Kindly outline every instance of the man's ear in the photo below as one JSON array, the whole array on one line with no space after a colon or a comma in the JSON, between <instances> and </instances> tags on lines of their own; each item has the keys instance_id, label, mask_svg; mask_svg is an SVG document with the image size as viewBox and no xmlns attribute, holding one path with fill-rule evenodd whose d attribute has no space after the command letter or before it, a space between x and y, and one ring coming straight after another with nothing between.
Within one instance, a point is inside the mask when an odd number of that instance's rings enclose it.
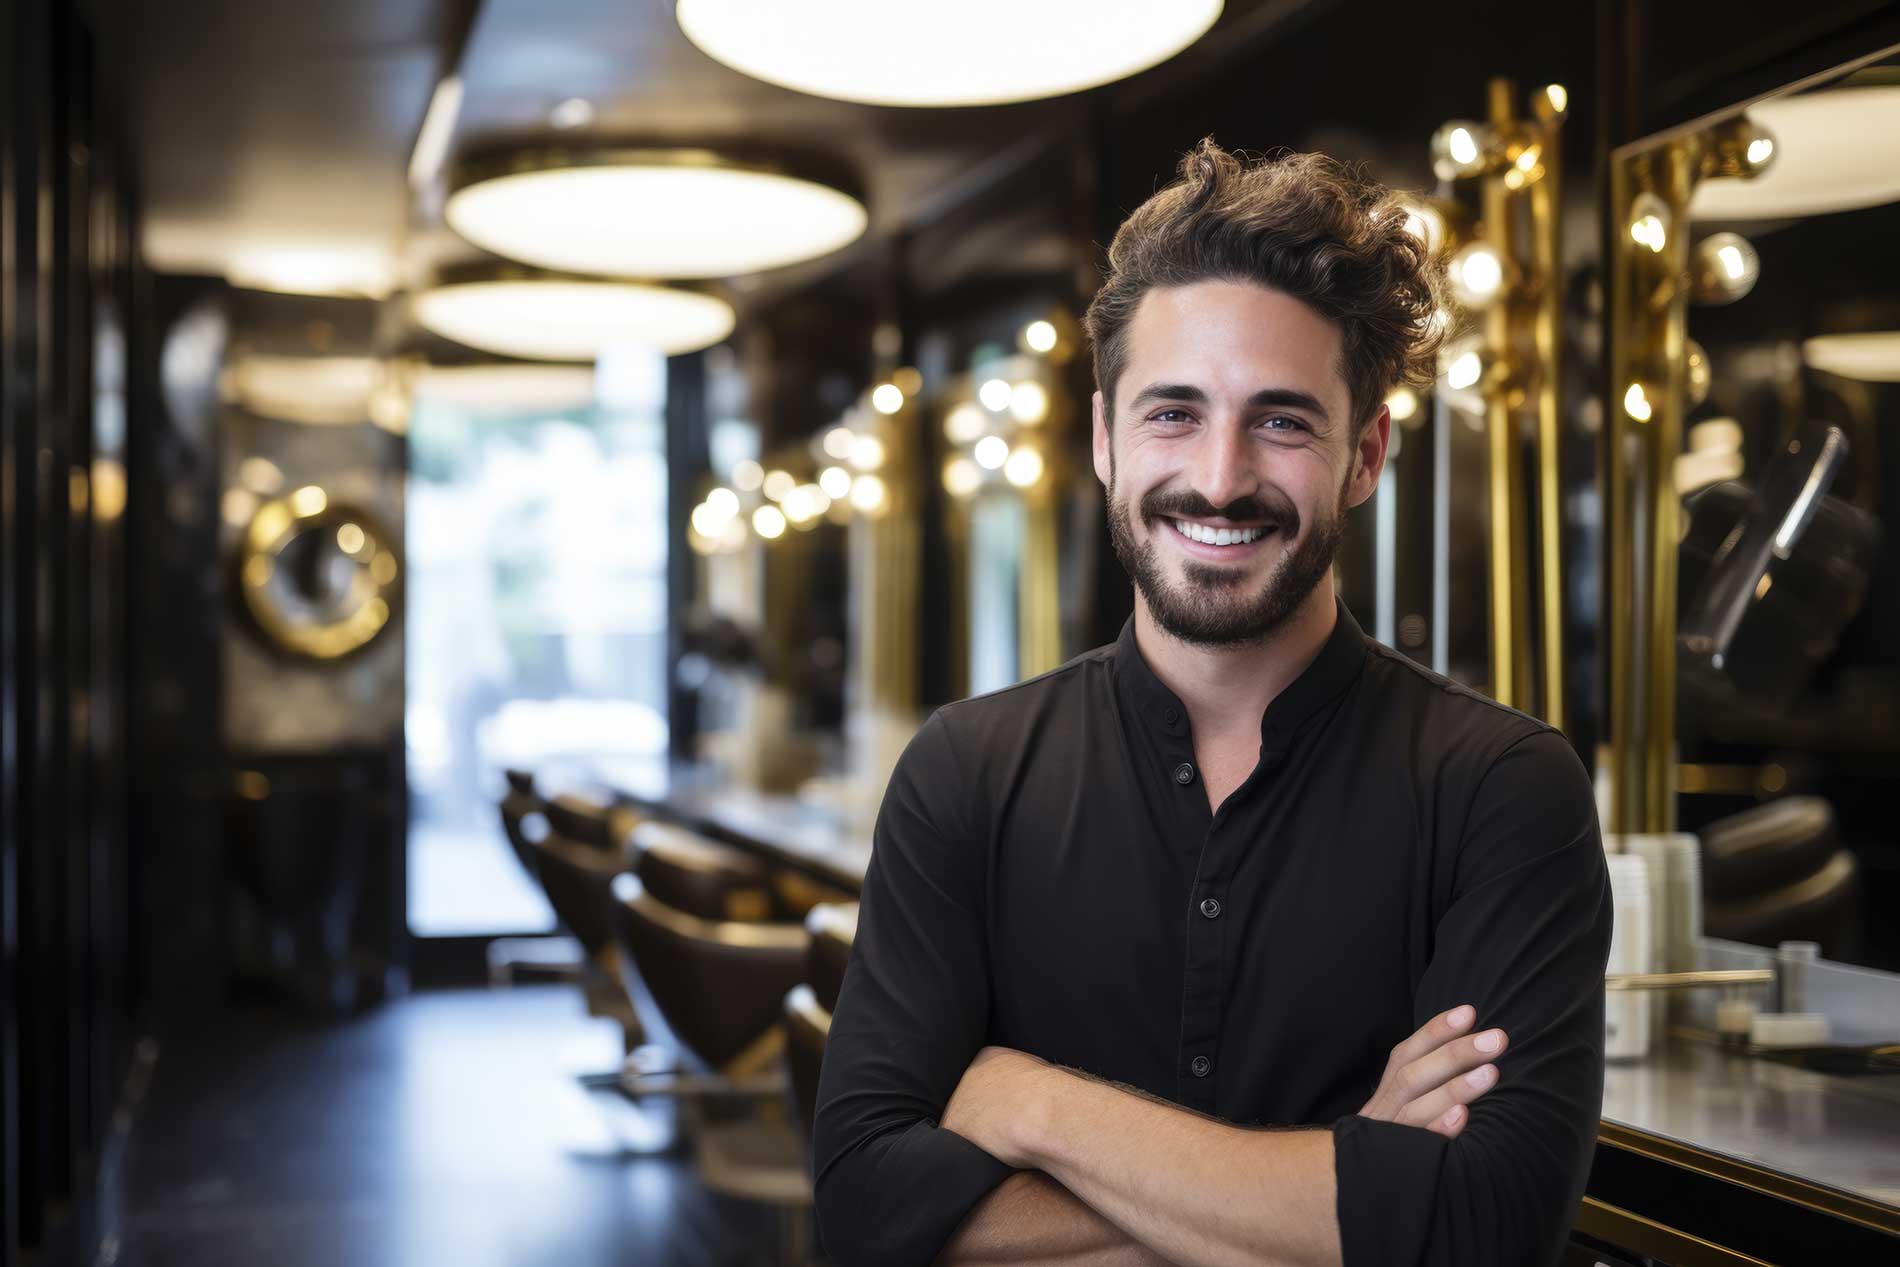
<instances>
[{"instance_id":1,"label":"man's ear","mask_svg":"<svg viewBox=\"0 0 1900 1267\"><path fill-rule=\"evenodd\" d=\"M1390 430L1390 408L1383 404L1374 418L1365 425L1355 443L1352 459L1354 470L1350 481L1347 505L1355 508L1369 498L1377 487L1386 457Z\"/></svg>"},{"instance_id":2,"label":"man's ear","mask_svg":"<svg viewBox=\"0 0 1900 1267\"><path fill-rule=\"evenodd\" d=\"M1092 454L1094 470L1105 490L1111 482L1112 469L1111 440L1105 410L1103 394L1098 390L1092 395Z\"/></svg>"}]
</instances>

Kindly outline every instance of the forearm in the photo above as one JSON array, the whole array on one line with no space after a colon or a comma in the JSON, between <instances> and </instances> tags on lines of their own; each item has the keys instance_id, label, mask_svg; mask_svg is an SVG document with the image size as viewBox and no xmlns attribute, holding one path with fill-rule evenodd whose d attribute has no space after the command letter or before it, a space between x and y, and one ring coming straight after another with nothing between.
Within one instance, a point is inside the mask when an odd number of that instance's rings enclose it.
<instances>
[{"instance_id":1,"label":"forearm","mask_svg":"<svg viewBox=\"0 0 1900 1267\"><path fill-rule=\"evenodd\" d=\"M1211 1119L1067 1071L1050 1069L1046 1104L1025 1124L1024 1155L1016 1164L1035 1166L1127 1234L1170 1261L1186 1265L1273 1264L1277 1267L1334 1267L1341 1262L1332 1137L1327 1129L1249 1130Z\"/></svg>"},{"instance_id":2,"label":"forearm","mask_svg":"<svg viewBox=\"0 0 1900 1267\"><path fill-rule=\"evenodd\" d=\"M1166 1267L1168 1263L1043 1173L1021 1170L996 1188L973 1209L936 1260L936 1267L1065 1267L1104 1264L1108 1267Z\"/></svg>"}]
</instances>

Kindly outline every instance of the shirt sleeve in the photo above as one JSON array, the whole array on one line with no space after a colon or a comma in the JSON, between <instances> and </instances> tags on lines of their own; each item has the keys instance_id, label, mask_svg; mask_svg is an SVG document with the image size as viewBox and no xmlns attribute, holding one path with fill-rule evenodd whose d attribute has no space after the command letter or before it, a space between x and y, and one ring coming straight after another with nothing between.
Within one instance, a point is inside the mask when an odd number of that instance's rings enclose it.
<instances>
[{"instance_id":1,"label":"shirt sleeve","mask_svg":"<svg viewBox=\"0 0 1900 1267\"><path fill-rule=\"evenodd\" d=\"M1540 731L1510 746L1480 779L1460 845L1451 900L1435 930L1432 957L1415 993L1413 1027L1462 1002L1476 1006L1478 1028L1503 1028L1509 1040L1496 1085L1472 1105L1469 1122L1455 1141L1418 1128L1348 1116L1334 1124L1337 1206L1345 1267L1402 1264L1519 1267L1557 1262L1587 1179L1601 1111L1603 1077L1604 985L1613 911L1591 786L1580 762L1560 734Z\"/></svg>"},{"instance_id":2,"label":"shirt sleeve","mask_svg":"<svg viewBox=\"0 0 1900 1267\"><path fill-rule=\"evenodd\" d=\"M840 1267L868 1264L891 1267L931 1262L972 1207L1013 1171L973 1143L938 1125L938 1118L987 1034L990 1008L989 969L983 918L985 849L970 829L957 765L941 715L933 715L906 749L893 772L874 829L873 853L861 898L858 929L828 1036L817 1096L813 1140L816 1213L826 1253Z\"/></svg>"}]
</instances>

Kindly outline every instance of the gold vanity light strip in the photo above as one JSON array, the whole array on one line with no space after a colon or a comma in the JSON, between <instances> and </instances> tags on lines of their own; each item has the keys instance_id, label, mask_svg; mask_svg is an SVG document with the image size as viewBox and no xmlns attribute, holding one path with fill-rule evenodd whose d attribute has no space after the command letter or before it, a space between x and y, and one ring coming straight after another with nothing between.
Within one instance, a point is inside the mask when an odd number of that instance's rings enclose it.
<instances>
[{"instance_id":1,"label":"gold vanity light strip","mask_svg":"<svg viewBox=\"0 0 1900 1267\"><path fill-rule=\"evenodd\" d=\"M1900 1209L1862 1197L1644 1132L1604 1119L1599 1123L1598 1142L1725 1182L1831 1217L1890 1235L1900 1235ZM1592 1235L1611 1237L1605 1233L1591 1231Z\"/></svg>"},{"instance_id":2,"label":"gold vanity light strip","mask_svg":"<svg viewBox=\"0 0 1900 1267\"><path fill-rule=\"evenodd\" d=\"M1773 1267L1768 1261L1734 1250L1586 1195L1574 1224L1575 1229L1629 1251L1681 1267Z\"/></svg>"}]
</instances>

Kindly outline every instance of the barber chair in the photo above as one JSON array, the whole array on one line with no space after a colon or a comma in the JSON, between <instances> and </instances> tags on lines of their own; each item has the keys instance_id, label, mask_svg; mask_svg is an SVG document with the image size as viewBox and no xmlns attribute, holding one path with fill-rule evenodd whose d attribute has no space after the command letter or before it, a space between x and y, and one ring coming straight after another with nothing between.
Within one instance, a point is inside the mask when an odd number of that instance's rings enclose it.
<instances>
[{"instance_id":1,"label":"barber chair","mask_svg":"<svg viewBox=\"0 0 1900 1267\"><path fill-rule=\"evenodd\" d=\"M583 980L583 951L572 936L553 937L501 937L490 941L486 953L491 985L510 985L525 972L561 980ZM540 889L545 889L538 871L534 846L550 832L543 801L535 787L533 775L526 770L510 769L504 772L508 789L499 806L504 835L521 866Z\"/></svg>"},{"instance_id":2,"label":"barber chair","mask_svg":"<svg viewBox=\"0 0 1900 1267\"><path fill-rule=\"evenodd\" d=\"M504 833L519 863L530 876L539 882L528 838L530 832L538 835L545 831L545 819L542 815L543 802L535 787L532 772L509 768L503 772L508 788L499 806Z\"/></svg>"},{"instance_id":3,"label":"barber chair","mask_svg":"<svg viewBox=\"0 0 1900 1267\"><path fill-rule=\"evenodd\" d=\"M638 858L637 874L645 890L661 905L702 920L758 923L771 918L774 908L768 867L753 855L673 824L645 821L634 831L633 840Z\"/></svg>"},{"instance_id":4,"label":"barber chair","mask_svg":"<svg viewBox=\"0 0 1900 1267\"><path fill-rule=\"evenodd\" d=\"M613 881L615 932L681 1046L707 1070L702 1074L642 1074L629 1069L625 1086L637 1100L654 1094L679 1097L683 1125L692 1138L696 1171L705 1186L728 1195L775 1206L779 1212L782 1261L805 1262L811 1249L810 1178L802 1150L784 1111L786 1080L776 1069L786 1040L779 1022L783 998L805 972L810 939L803 925L705 916L662 900L645 880L705 910L729 910L762 893L763 867L725 847L677 829L665 833L643 832L640 874L623 874Z\"/></svg>"},{"instance_id":5,"label":"barber chair","mask_svg":"<svg viewBox=\"0 0 1900 1267\"><path fill-rule=\"evenodd\" d=\"M540 840L528 840L535 871L559 919L574 933L583 951L582 984L589 1015L611 1018L622 1027L624 1049L631 1054L645 1042L645 1031L622 980L615 957L613 931L608 910L613 879L633 865L633 816L625 809L600 805L573 795L561 795L546 802L543 811L550 830Z\"/></svg>"},{"instance_id":6,"label":"barber chair","mask_svg":"<svg viewBox=\"0 0 1900 1267\"><path fill-rule=\"evenodd\" d=\"M791 1083L794 1114L805 1150L809 1152L819 1075L831 1021L856 928L857 908L856 903L816 905L808 914L805 927L811 939L807 963L807 981L793 988L785 997L786 1062Z\"/></svg>"},{"instance_id":7,"label":"barber chair","mask_svg":"<svg viewBox=\"0 0 1900 1267\"><path fill-rule=\"evenodd\" d=\"M1785 940L1819 942L1823 956L1836 960L1852 949L1849 944L1858 927L1860 885L1855 855L1839 848L1839 832L1832 806L1820 797L1792 795L1707 824L1701 832L1706 933L1713 937L1772 947Z\"/></svg>"}]
</instances>

